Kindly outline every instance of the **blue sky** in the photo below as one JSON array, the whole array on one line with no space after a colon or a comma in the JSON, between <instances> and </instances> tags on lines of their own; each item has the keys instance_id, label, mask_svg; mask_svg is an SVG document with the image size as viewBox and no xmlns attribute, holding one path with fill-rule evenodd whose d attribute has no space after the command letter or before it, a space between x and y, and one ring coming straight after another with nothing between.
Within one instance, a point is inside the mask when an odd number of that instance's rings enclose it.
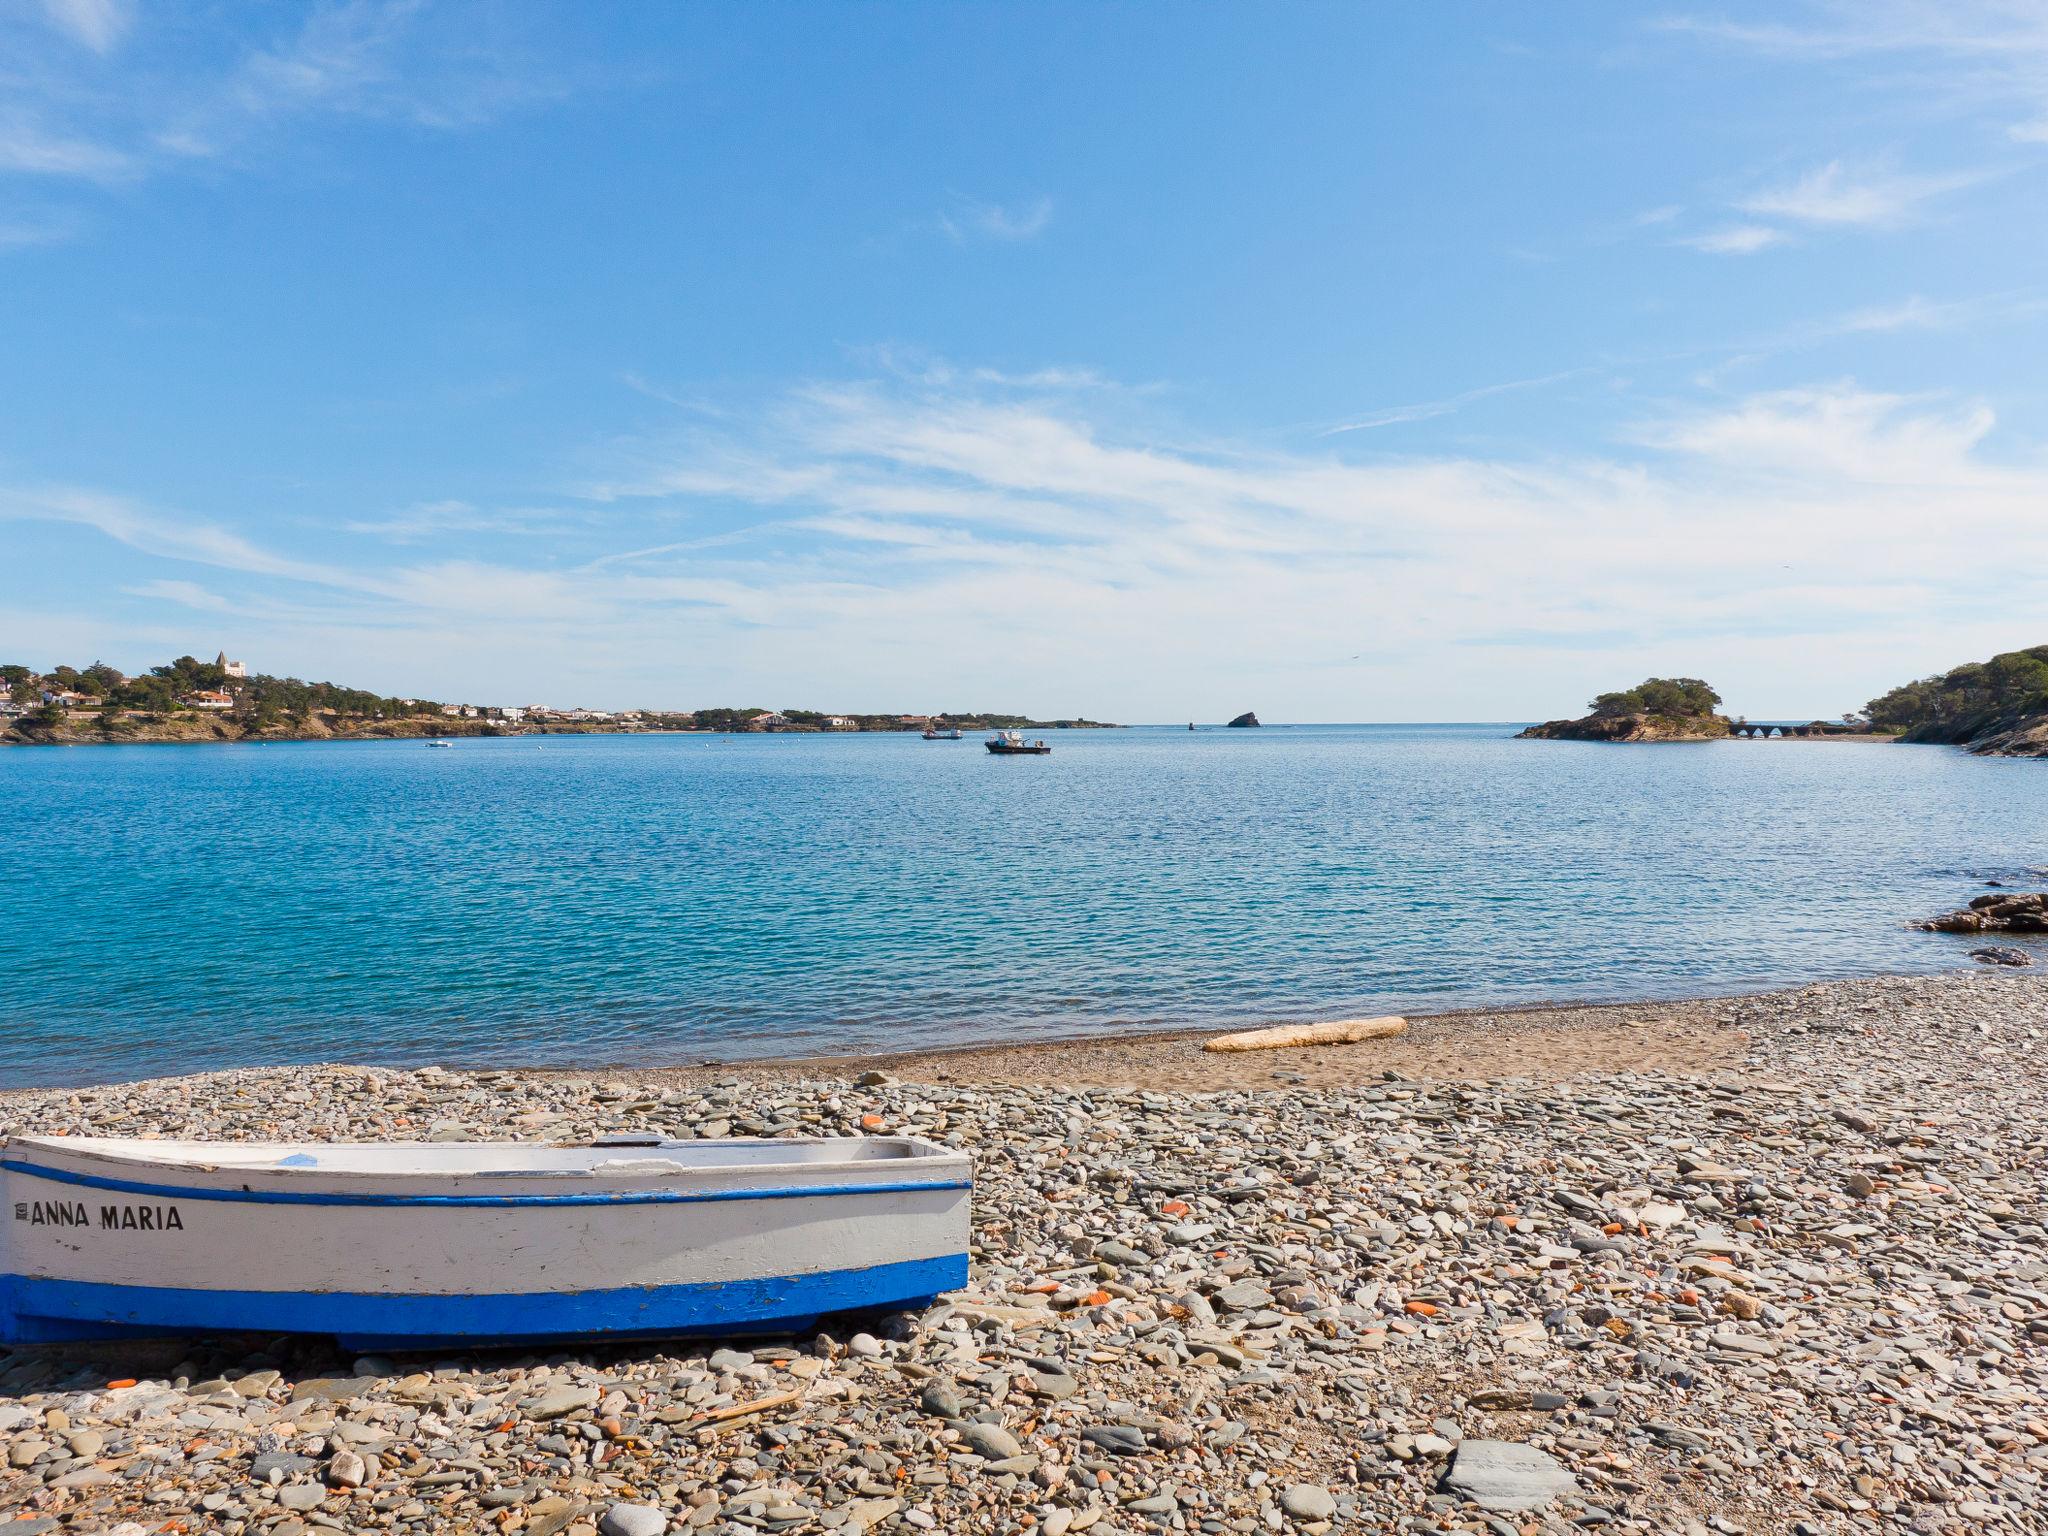
<instances>
[{"instance_id":1,"label":"blue sky","mask_svg":"<svg viewBox=\"0 0 2048 1536\"><path fill-rule=\"evenodd\" d=\"M1703 674L1753 717L1840 712L1901 680L2048 634L2048 4L1508 6L131 4L124 0L0 2L0 609L0 659L126 665L225 648L264 670L476 702L1014 709L1128 720L1515 718L1556 715L1653 671Z\"/></svg>"}]
</instances>

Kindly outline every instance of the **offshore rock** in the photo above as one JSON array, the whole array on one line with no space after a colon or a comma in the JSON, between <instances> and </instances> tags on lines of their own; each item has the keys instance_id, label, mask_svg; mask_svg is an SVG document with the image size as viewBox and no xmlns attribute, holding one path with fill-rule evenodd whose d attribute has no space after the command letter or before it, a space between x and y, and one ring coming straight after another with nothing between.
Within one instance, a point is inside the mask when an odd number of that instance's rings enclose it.
<instances>
[{"instance_id":1,"label":"offshore rock","mask_svg":"<svg viewBox=\"0 0 2048 1536\"><path fill-rule=\"evenodd\" d=\"M1248 711L1226 722L1228 727L1235 728L1259 727L1261 724L1255 712Z\"/></svg>"},{"instance_id":2,"label":"offshore rock","mask_svg":"<svg viewBox=\"0 0 2048 1536\"><path fill-rule=\"evenodd\" d=\"M2033 965L2032 957L2027 951L2011 946L1987 946L1970 951L1970 957L1981 963L2009 967L2024 967Z\"/></svg>"},{"instance_id":3,"label":"offshore rock","mask_svg":"<svg viewBox=\"0 0 2048 1536\"><path fill-rule=\"evenodd\" d=\"M2048 933L2048 892L1988 894L1974 898L1967 908L1940 915L1918 925L1923 931L1962 934L2008 932L2015 933Z\"/></svg>"}]
</instances>

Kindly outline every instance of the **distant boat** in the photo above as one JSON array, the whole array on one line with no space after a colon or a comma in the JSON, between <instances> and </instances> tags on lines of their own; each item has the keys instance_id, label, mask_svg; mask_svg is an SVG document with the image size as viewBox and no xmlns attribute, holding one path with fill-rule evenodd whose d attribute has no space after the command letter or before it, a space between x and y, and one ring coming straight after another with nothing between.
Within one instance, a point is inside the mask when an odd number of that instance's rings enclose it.
<instances>
[{"instance_id":1,"label":"distant boat","mask_svg":"<svg viewBox=\"0 0 2048 1536\"><path fill-rule=\"evenodd\" d=\"M443 739L431 739L425 745L435 748L447 748L453 745L451 741Z\"/></svg>"},{"instance_id":2,"label":"distant boat","mask_svg":"<svg viewBox=\"0 0 2048 1536\"><path fill-rule=\"evenodd\" d=\"M0 1140L0 1200L12 1215L0 1253L0 1342L17 1343L234 1332L333 1334L349 1349L420 1349L562 1340L804 1332L826 1313L912 1309L967 1283L971 1168L965 1154L911 1136L673 1142L631 1135L574 1146L510 1143L222 1143L27 1136Z\"/></svg>"},{"instance_id":3,"label":"distant boat","mask_svg":"<svg viewBox=\"0 0 2048 1536\"><path fill-rule=\"evenodd\" d=\"M936 740L948 740L955 741L963 739L963 732L958 728L940 729L935 727L926 729L922 734L922 739L929 741Z\"/></svg>"},{"instance_id":4,"label":"distant boat","mask_svg":"<svg viewBox=\"0 0 2048 1536\"><path fill-rule=\"evenodd\" d=\"M1027 742L1017 730L1005 730L988 738L985 744L990 753L998 755L1043 755L1051 753L1051 747L1041 739Z\"/></svg>"}]
</instances>

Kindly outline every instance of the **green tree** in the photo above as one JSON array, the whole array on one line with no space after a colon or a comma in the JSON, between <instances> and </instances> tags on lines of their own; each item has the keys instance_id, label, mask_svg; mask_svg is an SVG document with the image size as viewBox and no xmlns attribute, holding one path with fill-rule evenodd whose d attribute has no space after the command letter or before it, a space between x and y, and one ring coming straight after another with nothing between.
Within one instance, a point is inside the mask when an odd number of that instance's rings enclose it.
<instances>
[{"instance_id":1,"label":"green tree","mask_svg":"<svg viewBox=\"0 0 2048 1536\"><path fill-rule=\"evenodd\" d=\"M1600 718L1631 714L1648 714L1681 718L1695 718L1713 714L1722 700L1717 691L1698 678L1659 678L1651 677L1632 689L1598 695L1589 705L1592 714Z\"/></svg>"}]
</instances>

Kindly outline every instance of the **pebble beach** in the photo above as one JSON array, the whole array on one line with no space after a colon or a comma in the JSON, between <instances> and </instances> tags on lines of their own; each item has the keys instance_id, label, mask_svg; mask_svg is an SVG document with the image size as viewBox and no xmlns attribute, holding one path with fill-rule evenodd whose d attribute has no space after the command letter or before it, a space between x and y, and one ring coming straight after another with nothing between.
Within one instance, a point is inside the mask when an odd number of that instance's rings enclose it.
<instances>
[{"instance_id":1,"label":"pebble beach","mask_svg":"<svg viewBox=\"0 0 2048 1536\"><path fill-rule=\"evenodd\" d=\"M1837 982L1746 998L1423 1019L1400 1040L1222 1059L1186 1035L869 1059L596 1074L298 1067L0 1095L0 1130L235 1139L573 1139L630 1129L678 1136L920 1134L971 1152L976 1175L972 1284L930 1308L782 1341L355 1359L314 1340L242 1338L0 1354L0 1535L483 1531L542 1536L859 1532L1491 1532L2048 1532L2048 981L1988 973Z\"/></svg>"}]
</instances>

